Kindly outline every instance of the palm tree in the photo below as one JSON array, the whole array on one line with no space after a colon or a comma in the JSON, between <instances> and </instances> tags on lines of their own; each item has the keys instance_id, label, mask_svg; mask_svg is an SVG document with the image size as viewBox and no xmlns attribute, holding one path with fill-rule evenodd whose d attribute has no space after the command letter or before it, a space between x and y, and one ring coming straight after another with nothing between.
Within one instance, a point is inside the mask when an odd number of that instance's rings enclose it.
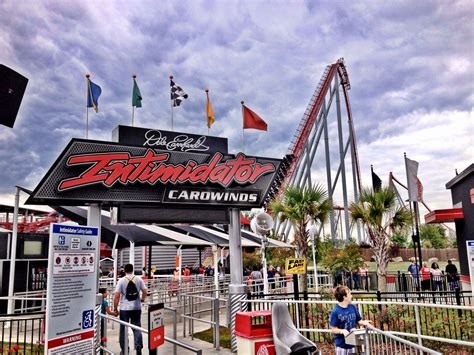
<instances>
[{"instance_id":1,"label":"palm tree","mask_svg":"<svg viewBox=\"0 0 474 355\"><path fill-rule=\"evenodd\" d=\"M353 221L359 221L366 227L374 253L374 258L377 265L377 273L379 290L386 291L386 270L389 260L389 253L392 245L391 238L393 232L404 229L411 224L412 216L409 210L405 206L396 207L396 196L394 191L389 186L376 191L367 188L362 190L359 201L351 204L350 210Z\"/></svg>"},{"instance_id":2,"label":"palm tree","mask_svg":"<svg viewBox=\"0 0 474 355\"><path fill-rule=\"evenodd\" d=\"M310 235L308 231L311 222L316 222L325 223L332 208L331 204L326 191L319 185L312 188L308 188L288 187L285 191L281 199L272 201L269 206L274 215L278 217L282 223L287 220L294 226L294 243L296 247L296 253L298 257L307 259L308 249L308 243ZM307 292L307 264L303 278L303 290Z\"/></svg>"}]
</instances>

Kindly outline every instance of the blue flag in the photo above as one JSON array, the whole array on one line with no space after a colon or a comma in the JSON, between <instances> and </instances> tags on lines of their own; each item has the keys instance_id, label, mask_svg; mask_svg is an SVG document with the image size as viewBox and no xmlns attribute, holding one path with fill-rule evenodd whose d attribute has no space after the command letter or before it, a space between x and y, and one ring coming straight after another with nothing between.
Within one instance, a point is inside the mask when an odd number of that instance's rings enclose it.
<instances>
[{"instance_id":1,"label":"blue flag","mask_svg":"<svg viewBox=\"0 0 474 355\"><path fill-rule=\"evenodd\" d=\"M87 103L87 107L93 107L96 112L98 112L98 99L101 94L102 91L100 87L89 79L88 80L88 84Z\"/></svg>"}]
</instances>

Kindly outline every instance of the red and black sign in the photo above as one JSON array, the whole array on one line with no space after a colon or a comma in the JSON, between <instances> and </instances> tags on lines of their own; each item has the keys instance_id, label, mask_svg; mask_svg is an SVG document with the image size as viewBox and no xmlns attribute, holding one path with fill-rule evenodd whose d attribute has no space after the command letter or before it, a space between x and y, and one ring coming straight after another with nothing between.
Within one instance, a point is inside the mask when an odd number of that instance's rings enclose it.
<instances>
[{"instance_id":1,"label":"red and black sign","mask_svg":"<svg viewBox=\"0 0 474 355\"><path fill-rule=\"evenodd\" d=\"M281 180L281 171L287 164L278 159L250 157L240 153L233 155L216 152L210 154L178 151L165 151L153 148L127 145L120 143L73 139L68 145L32 194L27 203L72 205L95 203L112 206L123 205L145 205L190 206L205 205L219 208L234 207L260 207L276 188L275 184Z\"/></svg>"}]
</instances>

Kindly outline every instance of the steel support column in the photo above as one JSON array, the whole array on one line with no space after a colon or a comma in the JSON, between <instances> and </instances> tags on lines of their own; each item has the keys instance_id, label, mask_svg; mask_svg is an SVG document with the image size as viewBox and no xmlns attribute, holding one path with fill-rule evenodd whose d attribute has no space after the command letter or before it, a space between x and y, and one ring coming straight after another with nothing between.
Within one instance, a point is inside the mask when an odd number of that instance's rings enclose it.
<instances>
[{"instance_id":1,"label":"steel support column","mask_svg":"<svg viewBox=\"0 0 474 355\"><path fill-rule=\"evenodd\" d=\"M343 193L344 209L345 224L346 234L346 241L348 241L350 237L350 228L348 208L348 202L346 180L346 176L345 165L344 160L345 160L343 139L342 128L341 109L340 105L339 84L339 78L336 74L335 78L336 88L336 107L337 113L338 133L339 141L340 157L341 173Z\"/></svg>"},{"instance_id":2,"label":"steel support column","mask_svg":"<svg viewBox=\"0 0 474 355\"><path fill-rule=\"evenodd\" d=\"M240 220L240 212L239 208L231 208L229 212L230 214L229 243L229 248L230 268L231 278L229 287L230 307L231 342L231 352L237 352L237 340L235 334L235 321L236 313L241 310L241 305L240 301L246 299L246 287L243 282L243 266L241 241Z\"/></svg>"}]
</instances>

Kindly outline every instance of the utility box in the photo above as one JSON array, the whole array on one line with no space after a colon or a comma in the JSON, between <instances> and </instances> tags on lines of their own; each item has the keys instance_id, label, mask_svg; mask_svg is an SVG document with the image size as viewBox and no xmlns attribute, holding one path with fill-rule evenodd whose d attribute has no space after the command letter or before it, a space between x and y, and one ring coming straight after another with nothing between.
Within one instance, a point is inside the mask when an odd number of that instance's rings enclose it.
<instances>
[{"instance_id":1,"label":"utility box","mask_svg":"<svg viewBox=\"0 0 474 355\"><path fill-rule=\"evenodd\" d=\"M237 340L237 353L241 355L259 355L264 354L273 355L275 354L275 350L273 342L271 311L263 310L265 311L243 312L239 312L236 314L235 327L235 333Z\"/></svg>"}]
</instances>

